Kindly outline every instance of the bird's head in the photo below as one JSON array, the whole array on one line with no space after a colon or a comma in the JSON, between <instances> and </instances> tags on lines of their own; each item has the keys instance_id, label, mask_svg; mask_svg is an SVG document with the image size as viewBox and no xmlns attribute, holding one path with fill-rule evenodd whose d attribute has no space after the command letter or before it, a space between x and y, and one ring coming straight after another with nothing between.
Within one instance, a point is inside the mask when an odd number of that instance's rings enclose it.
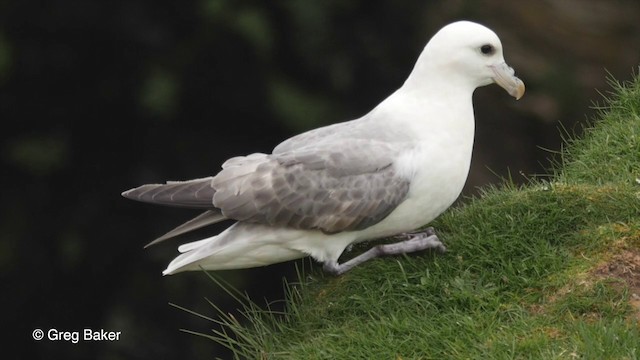
<instances>
[{"instance_id":1,"label":"bird's head","mask_svg":"<svg viewBox=\"0 0 640 360\"><path fill-rule=\"evenodd\" d=\"M524 83L515 74L514 70L505 63L501 41L493 31L482 25L467 21L459 21L445 26L435 34L426 46L415 67L427 77L444 76L446 81L470 87L472 90L478 87L496 83L517 99L521 98L525 91ZM421 81L429 81L428 77Z\"/></svg>"}]
</instances>

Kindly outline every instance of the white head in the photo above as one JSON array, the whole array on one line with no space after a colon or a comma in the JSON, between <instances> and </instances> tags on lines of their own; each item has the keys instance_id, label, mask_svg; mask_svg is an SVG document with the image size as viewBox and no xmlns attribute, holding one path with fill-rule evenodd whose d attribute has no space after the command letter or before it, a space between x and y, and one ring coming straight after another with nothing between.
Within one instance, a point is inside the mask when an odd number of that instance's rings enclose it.
<instances>
[{"instance_id":1,"label":"white head","mask_svg":"<svg viewBox=\"0 0 640 360\"><path fill-rule=\"evenodd\" d=\"M505 63L501 41L493 31L482 25L467 21L460 21L448 25L444 27L434 35L425 47L417 62L415 67L407 82L427 84L437 78L443 78L441 83L448 83L468 88L472 91L478 87L496 83L517 99L523 96L525 90L524 83L514 75L514 71Z\"/></svg>"}]
</instances>

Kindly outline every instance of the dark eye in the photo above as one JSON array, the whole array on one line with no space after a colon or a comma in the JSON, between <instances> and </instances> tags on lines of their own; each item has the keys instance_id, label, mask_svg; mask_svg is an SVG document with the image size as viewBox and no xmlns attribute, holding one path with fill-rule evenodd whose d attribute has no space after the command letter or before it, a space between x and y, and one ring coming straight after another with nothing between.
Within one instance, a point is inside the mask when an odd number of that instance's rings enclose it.
<instances>
[{"instance_id":1,"label":"dark eye","mask_svg":"<svg viewBox=\"0 0 640 360\"><path fill-rule=\"evenodd\" d=\"M488 44L481 46L480 51L483 53L481 54L489 55L493 54L495 50L493 46Z\"/></svg>"}]
</instances>

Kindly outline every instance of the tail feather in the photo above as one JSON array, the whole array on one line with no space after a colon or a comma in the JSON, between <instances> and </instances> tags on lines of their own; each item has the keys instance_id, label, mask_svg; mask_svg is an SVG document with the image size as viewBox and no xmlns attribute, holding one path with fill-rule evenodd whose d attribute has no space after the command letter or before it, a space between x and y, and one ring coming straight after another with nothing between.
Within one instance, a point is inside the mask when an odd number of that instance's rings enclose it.
<instances>
[{"instance_id":1,"label":"tail feather","mask_svg":"<svg viewBox=\"0 0 640 360\"><path fill-rule=\"evenodd\" d=\"M257 224L236 223L219 234L212 237L182 245L178 249L181 253L168 266L162 275L170 275L180 272L204 269L211 270L237 269L263 266L304 257L307 253L286 246L291 236L299 236L299 232L272 228Z\"/></svg>"},{"instance_id":2,"label":"tail feather","mask_svg":"<svg viewBox=\"0 0 640 360\"><path fill-rule=\"evenodd\" d=\"M229 229L228 229L217 235L178 246L178 250L181 254L172 260L163 272L163 275L171 275L179 272L193 270L198 270L203 259L214 256L226 246L224 239L227 234Z\"/></svg>"},{"instance_id":3,"label":"tail feather","mask_svg":"<svg viewBox=\"0 0 640 360\"><path fill-rule=\"evenodd\" d=\"M210 241L210 238L199 240L180 245L177 250L181 253L186 253L196 249L203 245L207 242Z\"/></svg>"}]
</instances>

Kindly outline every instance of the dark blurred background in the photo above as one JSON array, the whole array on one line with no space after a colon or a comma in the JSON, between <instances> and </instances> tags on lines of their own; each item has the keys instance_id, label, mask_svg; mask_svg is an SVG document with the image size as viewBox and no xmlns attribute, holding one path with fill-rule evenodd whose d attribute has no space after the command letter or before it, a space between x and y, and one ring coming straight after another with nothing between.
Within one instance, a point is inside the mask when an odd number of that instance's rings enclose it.
<instances>
[{"instance_id":1,"label":"dark blurred background","mask_svg":"<svg viewBox=\"0 0 640 360\"><path fill-rule=\"evenodd\" d=\"M363 1L236 1L228 0L162 1L152 0L102 1L78 0L60 1L0 0L0 94L2 190L0 205L0 270L3 292L3 352L23 358L108 359L200 359L229 356L211 341L177 331L181 328L206 332L215 325L169 306L170 302L214 316L204 297L232 310L236 306L200 272L161 277L161 272L176 254L176 241L145 250L141 246L195 213L131 202L120 197L119 192L144 183L205 177L216 173L225 158L272 149L278 142L301 131L363 115L402 84L426 42L441 27L454 20L471 19L493 28L503 40L506 60L527 84L527 94L518 103L496 86L479 89L475 95L477 137L472 168L466 193L473 194L477 186L493 182L510 172L517 182L526 180L521 174L544 174L550 149L560 148L560 123L571 132L594 113L588 106L601 98L596 89L607 91L607 70L617 79L628 80L640 61L640 3L636 0L602 1ZM219 273L260 303L283 298L282 278L293 275L294 262L270 267ZM123 332L119 341L70 343L31 339L34 328L80 331L85 327Z\"/></svg>"}]
</instances>

